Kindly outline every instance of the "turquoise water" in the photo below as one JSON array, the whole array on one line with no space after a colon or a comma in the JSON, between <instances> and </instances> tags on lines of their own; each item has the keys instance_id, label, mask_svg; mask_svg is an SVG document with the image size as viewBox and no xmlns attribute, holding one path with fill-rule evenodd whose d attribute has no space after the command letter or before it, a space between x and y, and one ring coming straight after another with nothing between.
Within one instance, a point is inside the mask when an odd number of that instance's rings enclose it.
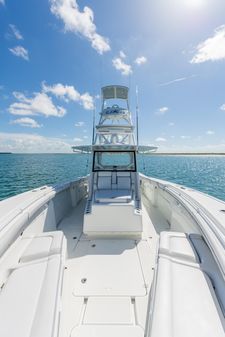
<instances>
[{"instance_id":1,"label":"turquoise water","mask_svg":"<svg viewBox=\"0 0 225 337\"><path fill-rule=\"evenodd\" d=\"M46 184L50 185L64 182L72 180L87 174L90 169L90 160L88 160L89 155L61 154L13 154L9 155L0 155L0 200L14 195ZM225 156L142 156L138 158L139 166L139 170L145 174L154 177L188 186L207 193L220 199L225 200Z\"/></svg>"}]
</instances>

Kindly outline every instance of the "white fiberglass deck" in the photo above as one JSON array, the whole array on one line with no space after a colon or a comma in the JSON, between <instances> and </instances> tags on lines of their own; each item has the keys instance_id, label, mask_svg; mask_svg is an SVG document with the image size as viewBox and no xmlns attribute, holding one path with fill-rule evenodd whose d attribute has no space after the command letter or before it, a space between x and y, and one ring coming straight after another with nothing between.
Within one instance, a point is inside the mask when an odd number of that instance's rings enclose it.
<instances>
[{"instance_id":1,"label":"white fiberglass deck","mask_svg":"<svg viewBox=\"0 0 225 337\"><path fill-rule=\"evenodd\" d=\"M61 326L61 330L62 336L70 336L72 331L72 336L110 336L115 334L118 336L143 336L145 325L147 307L149 291L153 276L155 257L156 232L148 216L146 211L144 211L145 234L142 239L138 240L123 239L119 238L107 239L91 239L82 234L82 216L86 201L82 201L71 213L69 216L62 220L59 229L63 231L67 238L68 242L68 259L66 263L66 268L64 276L63 299Z\"/></svg>"}]
</instances>

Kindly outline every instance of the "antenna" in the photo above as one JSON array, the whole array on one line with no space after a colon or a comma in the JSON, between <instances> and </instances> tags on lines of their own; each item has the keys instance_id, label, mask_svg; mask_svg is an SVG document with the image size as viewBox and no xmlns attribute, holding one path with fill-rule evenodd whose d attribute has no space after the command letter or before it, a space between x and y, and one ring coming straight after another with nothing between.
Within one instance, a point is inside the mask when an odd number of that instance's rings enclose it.
<instances>
[{"instance_id":1,"label":"antenna","mask_svg":"<svg viewBox=\"0 0 225 337\"><path fill-rule=\"evenodd\" d=\"M96 106L95 101L96 103L96 98L94 98L94 102L93 113L93 123L92 138L92 145L94 145L95 130L95 120L96 110Z\"/></svg>"},{"instance_id":2,"label":"antenna","mask_svg":"<svg viewBox=\"0 0 225 337\"><path fill-rule=\"evenodd\" d=\"M137 148L138 150L139 142L139 109L138 94L138 86L136 86L136 128L137 144Z\"/></svg>"}]
</instances>

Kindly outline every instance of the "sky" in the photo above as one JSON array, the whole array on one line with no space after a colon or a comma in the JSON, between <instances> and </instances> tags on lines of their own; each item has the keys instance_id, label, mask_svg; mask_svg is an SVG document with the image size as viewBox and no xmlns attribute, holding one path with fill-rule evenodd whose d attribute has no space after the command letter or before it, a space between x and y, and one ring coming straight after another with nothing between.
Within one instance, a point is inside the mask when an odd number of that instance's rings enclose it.
<instances>
[{"instance_id":1,"label":"sky","mask_svg":"<svg viewBox=\"0 0 225 337\"><path fill-rule=\"evenodd\" d=\"M225 152L225 0L122 0L106 1L83 0L0 0L0 152L5 151L20 153L71 152L71 145L89 144L91 140L93 111L94 106L100 111L100 90L103 85L118 84L129 86L130 92L130 104L133 114L135 110L135 92L138 85L139 99L139 133L140 143L144 145L154 144L159 147L158 152Z\"/></svg>"}]
</instances>

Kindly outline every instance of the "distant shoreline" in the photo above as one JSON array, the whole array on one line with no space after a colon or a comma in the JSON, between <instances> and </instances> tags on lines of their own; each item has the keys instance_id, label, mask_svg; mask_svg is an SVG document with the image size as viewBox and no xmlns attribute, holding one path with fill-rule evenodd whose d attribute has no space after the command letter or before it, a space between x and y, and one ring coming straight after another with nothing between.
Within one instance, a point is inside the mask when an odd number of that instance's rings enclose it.
<instances>
[{"instance_id":1,"label":"distant shoreline","mask_svg":"<svg viewBox=\"0 0 225 337\"><path fill-rule=\"evenodd\" d=\"M151 153L145 154L143 155L160 156L225 156L225 153L187 153L181 153L183 152L177 153L162 153L156 152L158 153ZM20 153L4 152L0 152L0 155L11 155L9 154L18 155L16 154L23 155L47 155L51 154L58 155L75 155L79 153L68 152L64 153Z\"/></svg>"},{"instance_id":2,"label":"distant shoreline","mask_svg":"<svg viewBox=\"0 0 225 337\"><path fill-rule=\"evenodd\" d=\"M153 153L150 155L166 155L171 156L175 155L180 156L207 156L211 155L214 156L225 156L225 153Z\"/></svg>"}]
</instances>

